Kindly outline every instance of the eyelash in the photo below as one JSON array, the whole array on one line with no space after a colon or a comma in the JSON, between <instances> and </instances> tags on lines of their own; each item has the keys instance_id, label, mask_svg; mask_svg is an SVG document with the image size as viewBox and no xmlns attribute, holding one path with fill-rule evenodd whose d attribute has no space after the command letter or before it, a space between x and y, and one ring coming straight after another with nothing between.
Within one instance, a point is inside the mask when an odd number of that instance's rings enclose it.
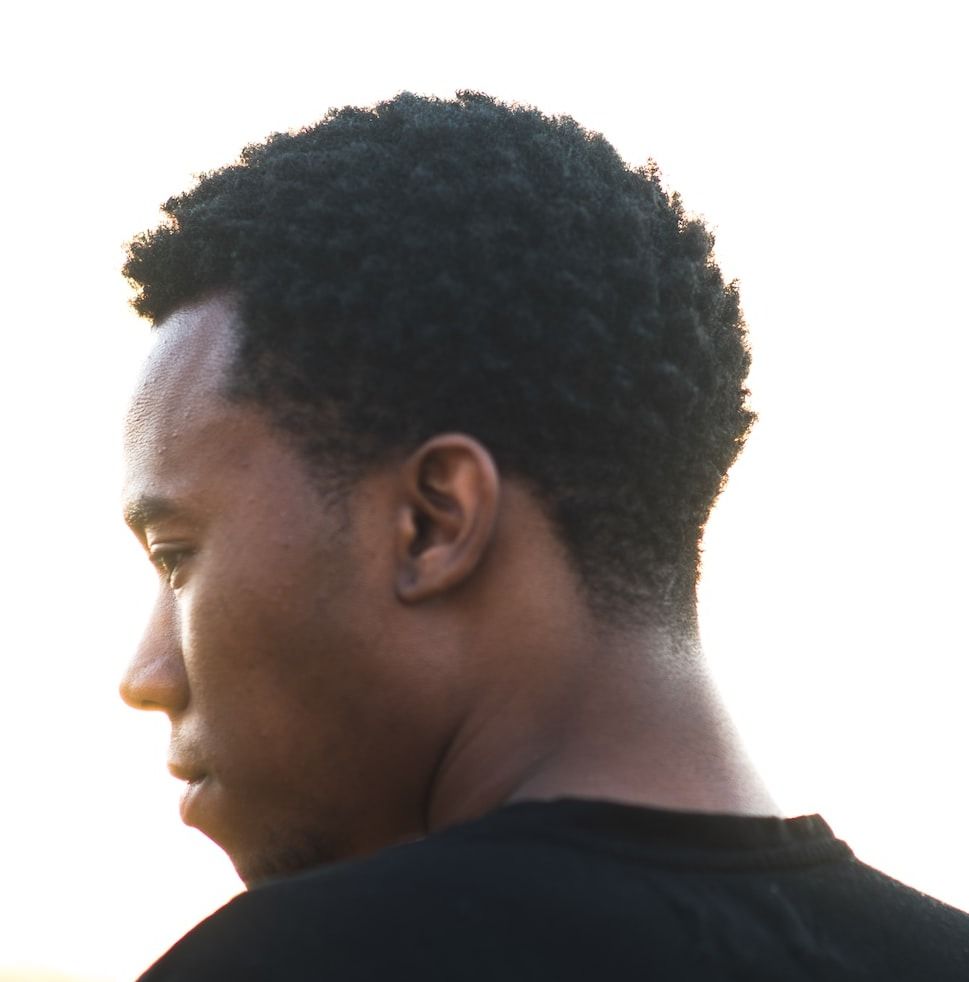
<instances>
[{"instance_id":1,"label":"eyelash","mask_svg":"<svg viewBox=\"0 0 969 982\"><path fill-rule=\"evenodd\" d=\"M171 586L174 578L188 554L185 549L169 548L153 550L149 555L149 560L166 583Z\"/></svg>"}]
</instances>

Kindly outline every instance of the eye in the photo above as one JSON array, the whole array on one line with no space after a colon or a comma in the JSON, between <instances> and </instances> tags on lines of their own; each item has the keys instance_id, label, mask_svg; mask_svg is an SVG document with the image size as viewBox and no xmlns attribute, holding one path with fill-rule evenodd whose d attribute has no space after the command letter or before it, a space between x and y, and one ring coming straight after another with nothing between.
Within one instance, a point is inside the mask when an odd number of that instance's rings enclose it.
<instances>
[{"instance_id":1,"label":"eye","mask_svg":"<svg viewBox=\"0 0 969 982\"><path fill-rule=\"evenodd\" d=\"M174 586L173 580L189 554L187 549L170 546L158 547L151 548L149 555L149 560L169 586Z\"/></svg>"}]
</instances>

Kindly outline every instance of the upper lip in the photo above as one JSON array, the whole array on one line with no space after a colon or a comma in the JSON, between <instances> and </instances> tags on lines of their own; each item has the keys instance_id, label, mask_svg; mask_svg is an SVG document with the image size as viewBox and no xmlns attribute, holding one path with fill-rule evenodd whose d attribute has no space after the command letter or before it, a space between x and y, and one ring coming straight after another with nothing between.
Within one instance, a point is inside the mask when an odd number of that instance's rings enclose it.
<instances>
[{"instance_id":1,"label":"upper lip","mask_svg":"<svg viewBox=\"0 0 969 982\"><path fill-rule=\"evenodd\" d=\"M192 764L176 760L169 760L167 765L170 773L177 779L191 783L199 780L204 776L204 772L197 766Z\"/></svg>"}]
</instances>

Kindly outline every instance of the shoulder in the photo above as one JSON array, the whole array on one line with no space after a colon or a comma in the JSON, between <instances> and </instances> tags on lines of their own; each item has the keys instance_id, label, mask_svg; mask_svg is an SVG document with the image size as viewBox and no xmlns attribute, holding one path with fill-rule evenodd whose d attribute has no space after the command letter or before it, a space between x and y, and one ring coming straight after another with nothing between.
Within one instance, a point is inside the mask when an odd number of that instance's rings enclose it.
<instances>
[{"instance_id":1,"label":"shoulder","mask_svg":"<svg viewBox=\"0 0 969 982\"><path fill-rule=\"evenodd\" d=\"M618 958L629 958L628 945L642 943L642 930L631 931L626 917L634 915L637 925L662 920L665 905L661 892L650 892L654 901L602 905L615 879L610 859L576 850L575 845L529 831L467 827L387 850L367 859L328 866L266 884L241 895L192 930L144 975L141 982L225 980L377 979L389 976L443 980L571 978L569 964L602 963L604 947ZM562 962L563 971L547 974Z\"/></svg>"},{"instance_id":2,"label":"shoulder","mask_svg":"<svg viewBox=\"0 0 969 982\"><path fill-rule=\"evenodd\" d=\"M322 868L262 886L240 896L192 931L144 976L143 982L287 979L369 980L390 977L436 980L518 980L627 977L702 977L727 965L747 967L752 974L775 966L775 977L785 977L798 966L814 965L823 978L964 978L969 961L969 916L900 884L847 854L789 863L768 852L742 866L711 863L708 851L639 850L615 837L577 837L559 830L482 823L386 850L369 859Z\"/></svg>"},{"instance_id":3,"label":"shoulder","mask_svg":"<svg viewBox=\"0 0 969 982\"><path fill-rule=\"evenodd\" d=\"M324 867L266 884L242 894L193 929L144 975L142 981L232 979L238 982L267 979L376 978L376 973L414 969L431 961L439 967L458 944L469 955L487 909L489 919L517 889L512 885L515 860L505 849L497 857L485 842L472 845L442 837L388 849L373 858Z\"/></svg>"},{"instance_id":4,"label":"shoulder","mask_svg":"<svg viewBox=\"0 0 969 982\"><path fill-rule=\"evenodd\" d=\"M835 881L834 886L829 892L829 905L856 923L871 922L880 925L890 924L895 940L907 939L915 943L933 938L947 938L960 947L969 968L969 913L949 905L904 883L861 861L853 860Z\"/></svg>"}]
</instances>

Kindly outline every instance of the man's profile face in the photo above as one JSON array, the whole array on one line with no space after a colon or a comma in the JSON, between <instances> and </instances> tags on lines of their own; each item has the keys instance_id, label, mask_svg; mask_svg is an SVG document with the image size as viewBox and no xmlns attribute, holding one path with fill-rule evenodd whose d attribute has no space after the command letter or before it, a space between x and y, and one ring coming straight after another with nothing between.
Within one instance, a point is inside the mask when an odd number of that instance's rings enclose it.
<instances>
[{"instance_id":1,"label":"man's profile face","mask_svg":"<svg viewBox=\"0 0 969 982\"><path fill-rule=\"evenodd\" d=\"M439 746L445 679L425 661L425 652L408 640L406 617L393 600L393 550L387 543L380 477L363 479L344 503L328 500L301 456L257 408L229 403L219 392L232 351L232 307L224 300L214 299L179 310L163 323L130 411L126 439L125 510L129 521L159 571L159 592L145 635L121 686L124 699L139 708L164 710L172 722L170 769L187 784L182 816L225 849L245 882L362 852L420 832L423 796Z\"/></svg>"}]
</instances>

